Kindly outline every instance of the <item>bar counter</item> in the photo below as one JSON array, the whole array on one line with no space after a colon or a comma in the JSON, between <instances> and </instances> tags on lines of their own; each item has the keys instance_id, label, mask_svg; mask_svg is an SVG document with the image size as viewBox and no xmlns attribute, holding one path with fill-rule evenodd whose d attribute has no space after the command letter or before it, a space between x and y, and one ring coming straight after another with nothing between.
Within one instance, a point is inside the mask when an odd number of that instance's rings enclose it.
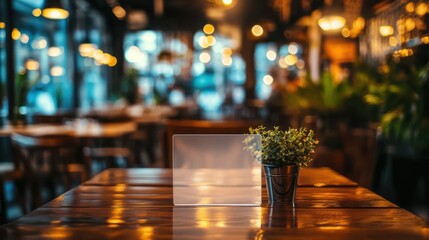
<instances>
[{"instance_id":1,"label":"bar counter","mask_svg":"<svg viewBox=\"0 0 429 240\"><path fill-rule=\"evenodd\" d=\"M352 181L327 168L305 168L300 173L296 198L296 209L283 205L272 205L268 204L265 186L262 188L263 204L259 207L218 206L183 207L173 206L172 183L172 169L108 169L78 187L67 192L45 205L14 222L0 227L0 239L119 239L123 240L130 239L350 239L429 239L429 229L424 220L386 200L367 189L361 187Z\"/></svg>"}]
</instances>

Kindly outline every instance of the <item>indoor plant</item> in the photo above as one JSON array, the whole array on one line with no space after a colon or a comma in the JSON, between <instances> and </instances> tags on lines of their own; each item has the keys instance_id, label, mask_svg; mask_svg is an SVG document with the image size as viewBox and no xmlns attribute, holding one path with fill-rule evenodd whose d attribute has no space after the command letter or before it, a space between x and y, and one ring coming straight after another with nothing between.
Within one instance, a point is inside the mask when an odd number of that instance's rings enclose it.
<instances>
[{"instance_id":1,"label":"indoor plant","mask_svg":"<svg viewBox=\"0 0 429 240\"><path fill-rule=\"evenodd\" d=\"M249 134L256 134L261 136L261 145L260 149L252 139L252 135L245 139L246 150L250 151L253 156L263 165L265 174L267 191L270 203L288 203L294 206L295 191L300 167L306 166L312 159L311 155L314 153L314 148L318 141L315 137L314 132L305 128L290 128L286 131L281 130L276 126L272 129L266 129L263 125L256 128L249 128Z\"/></svg>"}]
</instances>

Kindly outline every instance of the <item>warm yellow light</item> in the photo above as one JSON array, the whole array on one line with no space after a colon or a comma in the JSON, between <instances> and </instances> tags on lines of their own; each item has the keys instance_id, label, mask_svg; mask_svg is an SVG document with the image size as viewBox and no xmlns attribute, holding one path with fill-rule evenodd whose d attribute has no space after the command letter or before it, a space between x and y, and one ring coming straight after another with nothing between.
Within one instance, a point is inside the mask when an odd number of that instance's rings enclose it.
<instances>
[{"instance_id":1,"label":"warm yellow light","mask_svg":"<svg viewBox=\"0 0 429 240\"><path fill-rule=\"evenodd\" d=\"M232 55L232 51L231 48L225 47L222 51L223 55L227 56L231 56Z\"/></svg>"},{"instance_id":2,"label":"warm yellow light","mask_svg":"<svg viewBox=\"0 0 429 240\"><path fill-rule=\"evenodd\" d=\"M226 56L222 57L222 64L225 66L231 66L232 64L232 58L229 56Z\"/></svg>"},{"instance_id":3,"label":"warm yellow light","mask_svg":"<svg viewBox=\"0 0 429 240\"><path fill-rule=\"evenodd\" d=\"M13 40L17 40L20 39L21 34L20 32L17 28L13 28L11 35Z\"/></svg>"},{"instance_id":4,"label":"warm yellow light","mask_svg":"<svg viewBox=\"0 0 429 240\"><path fill-rule=\"evenodd\" d=\"M254 25L251 30L252 34L256 37L262 36L263 32L264 34L264 28L263 30L262 26L258 25Z\"/></svg>"},{"instance_id":5,"label":"warm yellow light","mask_svg":"<svg viewBox=\"0 0 429 240\"><path fill-rule=\"evenodd\" d=\"M429 44L429 36L425 36L421 38L421 42L424 44Z\"/></svg>"},{"instance_id":6,"label":"warm yellow light","mask_svg":"<svg viewBox=\"0 0 429 240\"><path fill-rule=\"evenodd\" d=\"M290 66L296 64L298 60L298 58L294 55L287 55L285 58L285 63Z\"/></svg>"},{"instance_id":7,"label":"warm yellow light","mask_svg":"<svg viewBox=\"0 0 429 240\"><path fill-rule=\"evenodd\" d=\"M25 66L27 70L38 70L39 68L39 62L35 60L31 59L29 59L28 61L27 59Z\"/></svg>"},{"instance_id":8,"label":"warm yellow light","mask_svg":"<svg viewBox=\"0 0 429 240\"><path fill-rule=\"evenodd\" d=\"M348 28L343 28L341 32L343 37L347 38L350 37L351 32L350 31Z\"/></svg>"},{"instance_id":9,"label":"warm yellow light","mask_svg":"<svg viewBox=\"0 0 429 240\"><path fill-rule=\"evenodd\" d=\"M20 38L20 41L25 44L27 44L29 41L29 36L26 34L22 34Z\"/></svg>"},{"instance_id":10,"label":"warm yellow light","mask_svg":"<svg viewBox=\"0 0 429 240\"><path fill-rule=\"evenodd\" d=\"M365 26L365 19L362 17L358 17L355 21L354 20L352 25L354 30L355 29L359 31L363 30L363 29Z\"/></svg>"},{"instance_id":11,"label":"warm yellow light","mask_svg":"<svg viewBox=\"0 0 429 240\"><path fill-rule=\"evenodd\" d=\"M69 12L67 10L60 8L44 8L42 12L42 16L49 19L54 19L56 20L65 19L69 16Z\"/></svg>"},{"instance_id":12,"label":"warm yellow light","mask_svg":"<svg viewBox=\"0 0 429 240\"><path fill-rule=\"evenodd\" d=\"M286 63L284 58L280 58L278 62L278 65L282 68L287 68L288 67Z\"/></svg>"},{"instance_id":13,"label":"warm yellow light","mask_svg":"<svg viewBox=\"0 0 429 240\"><path fill-rule=\"evenodd\" d=\"M397 45L397 41L396 37L391 36L390 38L389 36L389 45L393 47Z\"/></svg>"},{"instance_id":14,"label":"warm yellow light","mask_svg":"<svg viewBox=\"0 0 429 240\"><path fill-rule=\"evenodd\" d=\"M405 21L405 27L406 31L409 31L407 32L414 30L416 25L414 19L412 18L407 18Z\"/></svg>"},{"instance_id":15,"label":"warm yellow light","mask_svg":"<svg viewBox=\"0 0 429 240\"><path fill-rule=\"evenodd\" d=\"M108 65L111 60L112 56L108 53L104 53L100 61L101 61L102 64L107 65Z\"/></svg>"},{"instance_id":16,"label":"warm yellow light","mask_svg":"<svg viewBox=\"0 0 429 240\"><path fill-rule=\"evenodd\" d=\"M50 71L51 76L55 76L55 77L64 75L64 68L63 68L60 66L55 66L51 68Z\"/></svg>"},{"instance_id":17,"label":"warm yellow light","mask_svg":"<svg viewBox=\"0 0 429 240\"><path fill-rule=\"evenodd\" d=\"M0 29L2 29L6 27L6 24L4 22L0 22Z\"/></svg>"},{"instance_id":18,"label":"warm yellow light","mask_svg":"<svg viewBox=\"0 0 429 240\"><path fill-rule=\"evenodd\" d=\"M84 57L88 57L92 56L92 55L97 48L98 47L94 44L90 43L83 43L79 45L79 51L80 55Z\"/></svg>"},{"instance_id":19,"label":"warm yellow light","mask_svg":"<svg viewBox=\"0 0 429 240\"><path fill-rule=\"evenodd\" d=\"M208 43L207 42L207 37L205 36L201 36L198 41L200 46L203 48L205 48L209 47Z\"/></svg>"},{"instance_id":20,"label":"warm yellow light","mask_svg":"<svg viewBox=\"0 0 429 240\"><path fill-rule=\"evenodd\" d=\"M113 58L111 58L109 63L108 64L109 67L114 67L117 63L117 58L113 56L111 57Z\"/></svg>"},{"instance_id":21,"label":"warm yellow light","mask_svg":"<svg viewBox=\"0 0 429 240\"><path fill-rule=\"evenodd\" d=\"M206 34L212 34L215 30L214 26L210 24L206 24L203 28L203 32Z\"/></svg>"},{"instance_id":22,"label":"warm yellow light","mask_svg":"<svg viewBox=\"0 0 429 240\"><path fill-rule=\"evenodd\" d=\"M379 31L380 35L384 37L391 36L394 32L394 30L392 26L387 25L383 25L379 27Z\"/></svg>"},{"instance_id":23,"label":"warm yellow light","mask_svg":"<svg viewBox=\"0 0 429 240\"><path fill-rule=\"evenodd\" d=\"M117 6L113 7L112 11L117 18L121 20L125 18L126 14L126 12L124 8L119 5L115 5Z\"/></svg>"},{"instance_id":24,"label":"warm yellow light","mask_svg":"<svg viewBox=\"0 0 429 240\"><path fill-rule=\"evenodd\" d=\"M263 78L263 80L264 84L269 85L271 85L272 84L274 79L273 78L271 75L265 75Z\"/></svg>"},{"instance_id":25,"label":"warm yellow light","mask_svg":"<svg viewBox=\"0 0 429 240\"><path fill-rule=\"evenodd\" d=\"M42 10L38 8L34 9L32 12L33 16L38 17L42 14Z\"/></svg>"},{"instance_id":26,"label":"warm yellow light","mask_svg":"<svg viewBox=\"0 0 429 240\"><path fill-rule=\"evenodd\" d=\"M425 15L428 11L428 6L426 2L422 2L418 4L415 10L416 14L420 16L421 16Z\"/></svg>"},{"instance_id":27,"label":"warm yellow light","mask_svg":"<svg viewBox=\"0 0 429 240\"><path fill-rule=\"evenodd\" d=\"M318 20L318 25L325 31L333 31L341 29L345 24L345 18L341 16L337 16L333 15L331 16L327 16L323 17Z\"/></svg>"},{"instance_id":28,"label":"warm yellow light","mask_svg":"<svg viewBox=\"0 0 429 240\"><path fill-rule=\"evenodd\" d=\"M206 52L202 52L199 56L199 60L203 63L207 63L210 62L211 58L210 54Z\"/></svg>"},{"instance_id":29,"label":"warm yellow light","mask_svg":"<svg viewBox=\"0 0 429 240\"><path fill-rule=\"evenodd\" d=\"M206 37L206 41L208 45L208 46L212 46L216 44L216 38L213 36L208 36Z\"/></svg>"},{"instance_id":30,"label":"warm yellow light","mask_svg":"<svg viewBox=\"0 0 429 240\"><path fill-rule=\"evenodd\" d=\"M227 6L231 5L233 1L234 0L222 0L223 4Z\"/></svg>"},{"instance_id":31,"label":"warm yellow light","mask_svg":"<svg viewBox=\"0 0 429 240\"><path fill-rule=\"evenodd\" d=\"M288 52L291 54L293 54L293 55L298 53L298 45L295 43L293 42L289 44L288 48Z\"/></svg>"},{"instance_id":32,"label":"warm yellow light","mask_svg":"<svg viewBox=\"0 0 429 240\"><path fill-rule=\"evenodd\" d=\"M63 52L63 50L59 47L50 47L48 50L48 55L51 57L56 57L60 56Z\"/></svg>"},{"instance_id":33,"label":"warm yellow light","mask_svg":"<svg viewBox=\"0 0 429 240\"><path fill-rule=\"evenodd\" d=\"M101 57L102 59L104 53L103 52L102 50L98 49L96 50L95 50L92 56L93 58L97 60L101 60Z\"/></svg>"},{"instance_id":34,"label":"warm yellow light","mask_svg":"<svg viewBox=\"0 0 429 240\"><path fill-rule=\"evenodd\" d=\"M39 49L43 49L47 47L47 40L45 39L40 39L37 44L37 46Z\"/></svg>"},{"instance_id":35,"label":"warm yellow light","mask_svg":"<svg viewBox=\"0 0 429 240\"><path fill-rule=\"evenodd\" d=\"M274 61L276 59L277 55L277 54L276 52L272 50L268 50L266 54L267 59L271 61Z\"/></svg>"},{"instance_id":36,"label":"warm yellow light","mask_svg":"<svg viewBox=\"0 0 429 240\"><path fill-rule=\"evenodd\" d=\"M414 2L410 2L406 4L405 9L406 11L410 13L414 12L415 9Z\"/></svg>"}]
</instances>

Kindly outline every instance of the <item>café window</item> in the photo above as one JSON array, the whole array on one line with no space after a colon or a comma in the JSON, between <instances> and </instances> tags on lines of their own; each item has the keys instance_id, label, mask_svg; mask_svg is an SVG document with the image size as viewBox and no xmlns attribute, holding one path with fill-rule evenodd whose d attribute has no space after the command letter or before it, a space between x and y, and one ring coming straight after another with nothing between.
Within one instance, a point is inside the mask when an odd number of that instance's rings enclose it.
<instances>
[{"instance_id":1,"label":"caf\u00e9 window","mask_svg":"<svg viewBox=\"0 0 429 240\"><path fill-rule=\"evenodd\" d=\"M274 43L263 43L257 44L254 56L255 60L256 78L256 84L255 89L257 98L265 100L269 98L272 88L274 82L277 85L284 85L285 89L290 89L292 85L298 84L300 78L305 75L305 63L303 57L303 53L302 46L293 42L288 44L278 45Z\"/></svg>"},{"instance_id":2,"label":"caf\u00e9 window","mask_svg":"<svg viewBox=\"0 0 429 240\"><path fill-rule=\"evenodd\" d=\"M15 68L15 104L14 115L24 115L32 113L37 113L52 114L59 110L71 109L72 105L73 87L68 64L68 53L67 49L68 43L67 34L68 20L53 20L45 18L40 14L44 4L44 0L16 0L12 1L14 25L12 31L12 38L14 42ZM67 1L63 1L65 8L69 8Z\"/></svg>"},{"instance_id":3,"label":"caf\u00e9 window","mask_svg":"<svg viewBox=\"0 0 429 240\"><path fill-rule=\"evenodd\" d=\"M108 101L108 85L109 81L113 81L112 76L112 72L117 63L117 57L112 55L111 44L111 38L107 30L107 25L105 19L100 12L93 8L88 1L76 0L76 25L74 30L73 37L76 43L74 54L75 54L78 83L79 93L79 106L83 111L87 111L93 108L100 108L105 106Z\"/></svg>"}]
</instances>

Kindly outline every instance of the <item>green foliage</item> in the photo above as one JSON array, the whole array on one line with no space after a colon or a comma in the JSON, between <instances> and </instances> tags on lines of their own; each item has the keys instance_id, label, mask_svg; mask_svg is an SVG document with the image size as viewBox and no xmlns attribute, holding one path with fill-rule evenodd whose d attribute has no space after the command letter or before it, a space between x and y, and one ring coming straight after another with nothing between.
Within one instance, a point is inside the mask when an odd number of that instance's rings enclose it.
<instances>
[{"instance_id":1,"label":"green foliage","mask_svg":"<svg viewBox=\"0 0 429 240\"><path fill-rule=\"evenodd\" d=\"M412 147L414 151L429 151L429 100L429 82L428 78L429 74L429 63L423 67L418 69L414 66L410 66L400 63L391 62L390 65L383 66L384 70L380 77L380 81L371 83L365 98L368 104L378 106L381 114L380 121L383 131L390 144L407 147Z\"/></svg>"},{"instance_id":2,"label":"green foliage","mask_svg":"<svg viewBox=\"0 0 429 240\"><path fill-rule=\"evenodd\" d=\"M138 88L138 80L139 74L138 70L134 69L131 68L126 71L124 76L121 82L120 89L120 96L127 100L128 104L134 104L137 102Z\"/></svg>"},{"instance_id":3,"label":"green foliage","mask_svg":"<svg viewBox=\"0 0 429 240\"><path fill-rule=\"evenodd\" d=\"M249 128L249 134L258 134L261 136L261 149L257 149L255 144L251 135L243 141L246 145L245 149L251 152L262 164L279 166L286 165L296 165L301 167L306 166L312 160L311 156L314 152L315 145L317 145L318 141L315 137L314 132L305 128L298 128L300 129L290 128L286 131L281 130L276 126L272 129L267 129L262 125L256 128Z\"/></svg>"}]
</instances>

